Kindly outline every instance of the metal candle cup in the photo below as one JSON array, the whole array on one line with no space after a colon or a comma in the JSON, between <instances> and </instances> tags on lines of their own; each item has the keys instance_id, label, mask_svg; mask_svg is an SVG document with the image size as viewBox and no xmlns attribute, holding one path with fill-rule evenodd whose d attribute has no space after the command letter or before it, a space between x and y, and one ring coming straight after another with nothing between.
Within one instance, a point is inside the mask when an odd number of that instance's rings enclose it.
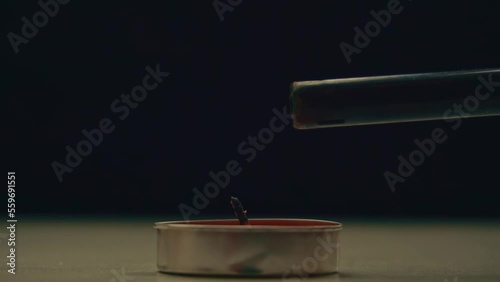
<instances>
[{"instance_id":1,"label":"metal candle cup","mask_svg":"<svg viewBox=\"0 0 500 282\"><path fill-rule=\"evenodd\" d=\"M240 225L239 220L210 220L188 221L156 222L154 227L157 231L157 267L160 272L182 274L205 275L256 276L271 276L292 277L297 276L299 270L304 275L326 274L338 271L339 253L339 233L342 228L341 223L331 221L304 219L251 219L249 225Z\"/></svg>"}]
</instances>

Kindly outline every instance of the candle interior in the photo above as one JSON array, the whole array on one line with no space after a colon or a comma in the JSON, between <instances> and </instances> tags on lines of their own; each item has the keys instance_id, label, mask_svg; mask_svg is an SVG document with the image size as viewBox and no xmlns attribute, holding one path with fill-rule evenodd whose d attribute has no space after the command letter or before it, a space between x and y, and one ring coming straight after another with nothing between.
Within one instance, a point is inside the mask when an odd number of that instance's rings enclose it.
<instances>
[{"instance_id":1,"label":"candle interior","mask_svg":"<svg viewBox=\"0 0 500 282\"><path fill-rule=\"evenodd\" d=\"M249 221L252 226L339 226L339 224L334 222L327 222L311 220L303 220L297 219L292 220L272 219L255 219ZM201 221L193 221L179 222L182 224L210 225L211 226L215 225L220 226L231 226L236 225L240 226L239 220L203 220Z\"/></svg>"}]
</instances>

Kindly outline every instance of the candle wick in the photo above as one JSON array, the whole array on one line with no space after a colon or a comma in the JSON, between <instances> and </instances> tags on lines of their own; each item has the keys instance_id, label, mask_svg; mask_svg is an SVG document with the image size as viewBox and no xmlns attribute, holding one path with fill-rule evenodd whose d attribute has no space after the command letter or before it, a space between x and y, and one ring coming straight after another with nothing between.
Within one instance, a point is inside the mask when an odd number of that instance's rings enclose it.
<instances>
[{"instance_id":1,"label":"candle wick","mask_svg":"<svg viewBox=\"0 0 500 282\"><path fill-rule=\"evenodd\" d=\"M241 203L238 198L234 197L231 196L230 203L233 209L235 215L238 219L240 223L240 225L249 225L247 215L247 211L245 210L244 209Z\"/></svg>"}]
</instances>

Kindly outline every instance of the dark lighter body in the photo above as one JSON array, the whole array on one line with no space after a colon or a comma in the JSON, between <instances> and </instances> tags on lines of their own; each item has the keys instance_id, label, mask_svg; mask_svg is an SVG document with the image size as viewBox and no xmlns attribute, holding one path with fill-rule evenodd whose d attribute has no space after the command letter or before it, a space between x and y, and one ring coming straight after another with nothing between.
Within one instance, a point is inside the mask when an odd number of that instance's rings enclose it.
<instances>
[{"instance_id":1,"label":"dark lighter body","mask_svg":"<svg viewBox=\"0 0 500 282\"><path fill-rule=\"evenodd\" d=\"M366 77L337 79L317 81L294 82L291 87L291 99L294 127L300 129L310 129L317 128L403 122L488 116L500 115L500 69L488 69L486 70L477 70L446 72Z\"/></svg>"}]
</instances>

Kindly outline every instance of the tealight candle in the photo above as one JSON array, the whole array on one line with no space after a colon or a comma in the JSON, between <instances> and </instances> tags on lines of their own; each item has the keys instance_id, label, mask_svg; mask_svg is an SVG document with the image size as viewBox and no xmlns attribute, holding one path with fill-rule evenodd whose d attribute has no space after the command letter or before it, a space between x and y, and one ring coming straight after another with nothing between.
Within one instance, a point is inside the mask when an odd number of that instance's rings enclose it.
<instances>
[{"instance_id":1,"label":"tealight candle","mask_svg":"<svg viewBox=\"0 0 500 282\"><path fill-rule=\"evenodd\" d=\"M163 272L181 274L210 275L255 276L307 277L308 275L332 273L338 271L339 254L339 231L343 228L341 223L331 221L307 219L291 219L270 218L248 220L248 224L241 224L239 220L229 219L186 221L158 222L153 225L157 231L157 266L159 271Z\"/></svg>"}]
</instances>

